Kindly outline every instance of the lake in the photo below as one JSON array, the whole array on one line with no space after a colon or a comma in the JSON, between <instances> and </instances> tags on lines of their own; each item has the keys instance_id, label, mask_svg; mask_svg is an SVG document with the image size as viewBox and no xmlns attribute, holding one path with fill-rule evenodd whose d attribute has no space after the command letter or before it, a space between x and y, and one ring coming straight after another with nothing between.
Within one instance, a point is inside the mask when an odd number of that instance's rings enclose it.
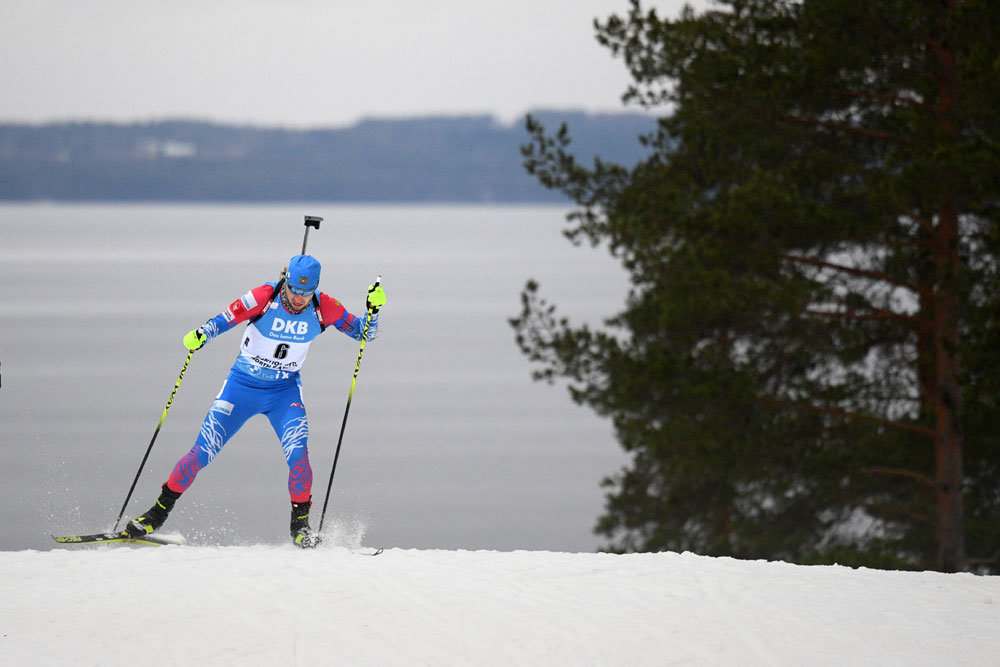
<instances>
[{"instance_id":1,"label":"lake","mask_svg":"<svg viewBox=\"0 0 1000 667\"><path fill-rule=\"evenodd\" d=\"M605 250L573 245L562 236L566 206L395 206L306 203L273 205L0 204L0 275L6 288L0 297L4 315L0 335L0 480L0 550L48 549L50 533L99 532L113 525L186 357L181 338L252 287L277 278L289 257L301 251L304 214L325 217L322 227L309 233L308 251L324 264L320 287L355 313L363 313L366 287L380 274L389 300L380 318L380 336L365 348L325 523L336 541L409 548L593 551L602 543L591 531L605 504L600 481L628 463L607 420L572 402L565 387L531 381L531 365L518 349L507 319L519 314L521 288L530 277L571 321L596 324L623 308L628 276ZM218 544L279 543L288 540L287 470L280 447L264 416L249 421L178 503L163 531L183 533L191 542ZM240 335L230 331L194 355L125 514L130 517L150 507L176 460L190 448L237 352ZM331 329L313 343L302 377L310 424L310 454L314 475L314 529L326 489L358 350L357 342Z\"/></svg>"}]
</instances>

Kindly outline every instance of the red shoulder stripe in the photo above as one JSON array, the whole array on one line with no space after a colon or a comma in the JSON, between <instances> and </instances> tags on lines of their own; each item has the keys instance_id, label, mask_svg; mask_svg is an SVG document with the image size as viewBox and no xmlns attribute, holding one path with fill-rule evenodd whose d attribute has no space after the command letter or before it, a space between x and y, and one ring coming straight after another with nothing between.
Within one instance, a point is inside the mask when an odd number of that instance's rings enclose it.
<instances>
[{"instance_id":1,"label":"red shoulder stripe","mask_svg":"<svg viewBox=\"0 0 1000 667\"><path fill-rule=\"evenodd\" d=\"M262 312L273 291L273 286L265 284L251 290L235 301L223 312L223 316L232 326L248 320Z\"/></svg>"},{"instance_id":2,"label":"red shoulder stripe","mask_svg":"<svg viewBox=\"0 0 1000 667\"><path fill-rule=\"evenodd\" d=\"M322 320L327 326L334 325L344 313L346 309L338 300L326 294L321 292L319 296Z\"/></svg>"}]
</instances>

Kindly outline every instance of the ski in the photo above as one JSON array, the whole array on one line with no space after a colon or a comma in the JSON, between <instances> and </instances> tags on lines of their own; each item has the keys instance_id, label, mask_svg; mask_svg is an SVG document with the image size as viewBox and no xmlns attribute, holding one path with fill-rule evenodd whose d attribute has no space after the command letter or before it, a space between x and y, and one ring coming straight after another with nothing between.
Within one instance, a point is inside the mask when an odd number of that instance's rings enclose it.
<instances>
[{"instance_id":1,"label":"ski","mask_svg":"<svg viewBox=\"0 0 1000 667\"><path fill-rule=\"evenodd\" d=\"M375 556L383 553L383 547L371 548L366 548L361 548L352 550L352 553L356 555Z\"/></svg>"},{"instance_id":2,"label":"ski","mask_svg":"<svg viewBox=\"0 0 1000 667\"><path fill-rule=\"evenodd\" d=\"M98 544L132 544L152 546L180 546L185 544L184 539L151 534L136 538L131 537L124 531L113 533L102 533L86 535L58 536L52 536L57 543L69 545ZM350 550L353 555L376 556L383 553L383 547L362 547Z\"/></svg>"},{"instance_id":3,"label":"ski","mask_svg":"<svg viewBox=\"0 0 1000 667\"><path fill-rule=\"evenodd\" d=\"M183 545L183 540L151 534L139 537L130 537L126 531L103 533L86 535L64 536L52 536L57 543L70 545L85 544L104 544L117 543L146 545L150 546Z\"/></svg>"}]
</instances>

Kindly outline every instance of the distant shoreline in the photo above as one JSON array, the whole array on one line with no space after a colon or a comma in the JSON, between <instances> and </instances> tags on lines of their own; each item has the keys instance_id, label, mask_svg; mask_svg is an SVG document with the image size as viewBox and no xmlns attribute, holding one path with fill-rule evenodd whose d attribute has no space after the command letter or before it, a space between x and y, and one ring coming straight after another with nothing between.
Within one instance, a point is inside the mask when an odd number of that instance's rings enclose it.
<instances>
[{"instance_id":1,"label":"distant shoreline","mask_svg":"<svg viewBox=\"0 0 1000 667\"><path fill-rule=\"evenodd\" d=\"M272 128L180 120L131 123L67 122L36 124L0 123L0 201L135 202L282 202L321 201L352 203L555 203L567 201L561 193L548 191L523 170L520 146L530 140L522 124L504 124L489 115L365 119L349 127L333 129ZM655 130L655 118L640 113L594 114L578 111L540 111L531 113L553 132L565 121L573 138L571 148L585 164L597 157L631 167L647 152L639 143L639 136Z\"/></svg>"}]
</instances>

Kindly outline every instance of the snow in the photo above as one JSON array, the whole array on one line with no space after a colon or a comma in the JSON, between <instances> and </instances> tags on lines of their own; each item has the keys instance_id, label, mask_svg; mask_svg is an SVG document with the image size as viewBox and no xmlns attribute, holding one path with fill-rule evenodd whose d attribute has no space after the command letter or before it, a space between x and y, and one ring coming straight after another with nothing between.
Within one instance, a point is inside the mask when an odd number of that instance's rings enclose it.
<instances>
[{"instance_id":1,"label":"snow","mask_svg":"<svg viewBox=\"0 0 1000 667\"><path fill-rule=\"evenodd\" d=\"M269 665L486 665L656 665L901 665L997 665L1000 654L1000 578L965 574L909 573L704 557L688 553L612 554L388 549L374 558L337 544L303 551L289 545L128 547L111 545L0 552L0 665Z\"/></svg>"}]
</instances>

